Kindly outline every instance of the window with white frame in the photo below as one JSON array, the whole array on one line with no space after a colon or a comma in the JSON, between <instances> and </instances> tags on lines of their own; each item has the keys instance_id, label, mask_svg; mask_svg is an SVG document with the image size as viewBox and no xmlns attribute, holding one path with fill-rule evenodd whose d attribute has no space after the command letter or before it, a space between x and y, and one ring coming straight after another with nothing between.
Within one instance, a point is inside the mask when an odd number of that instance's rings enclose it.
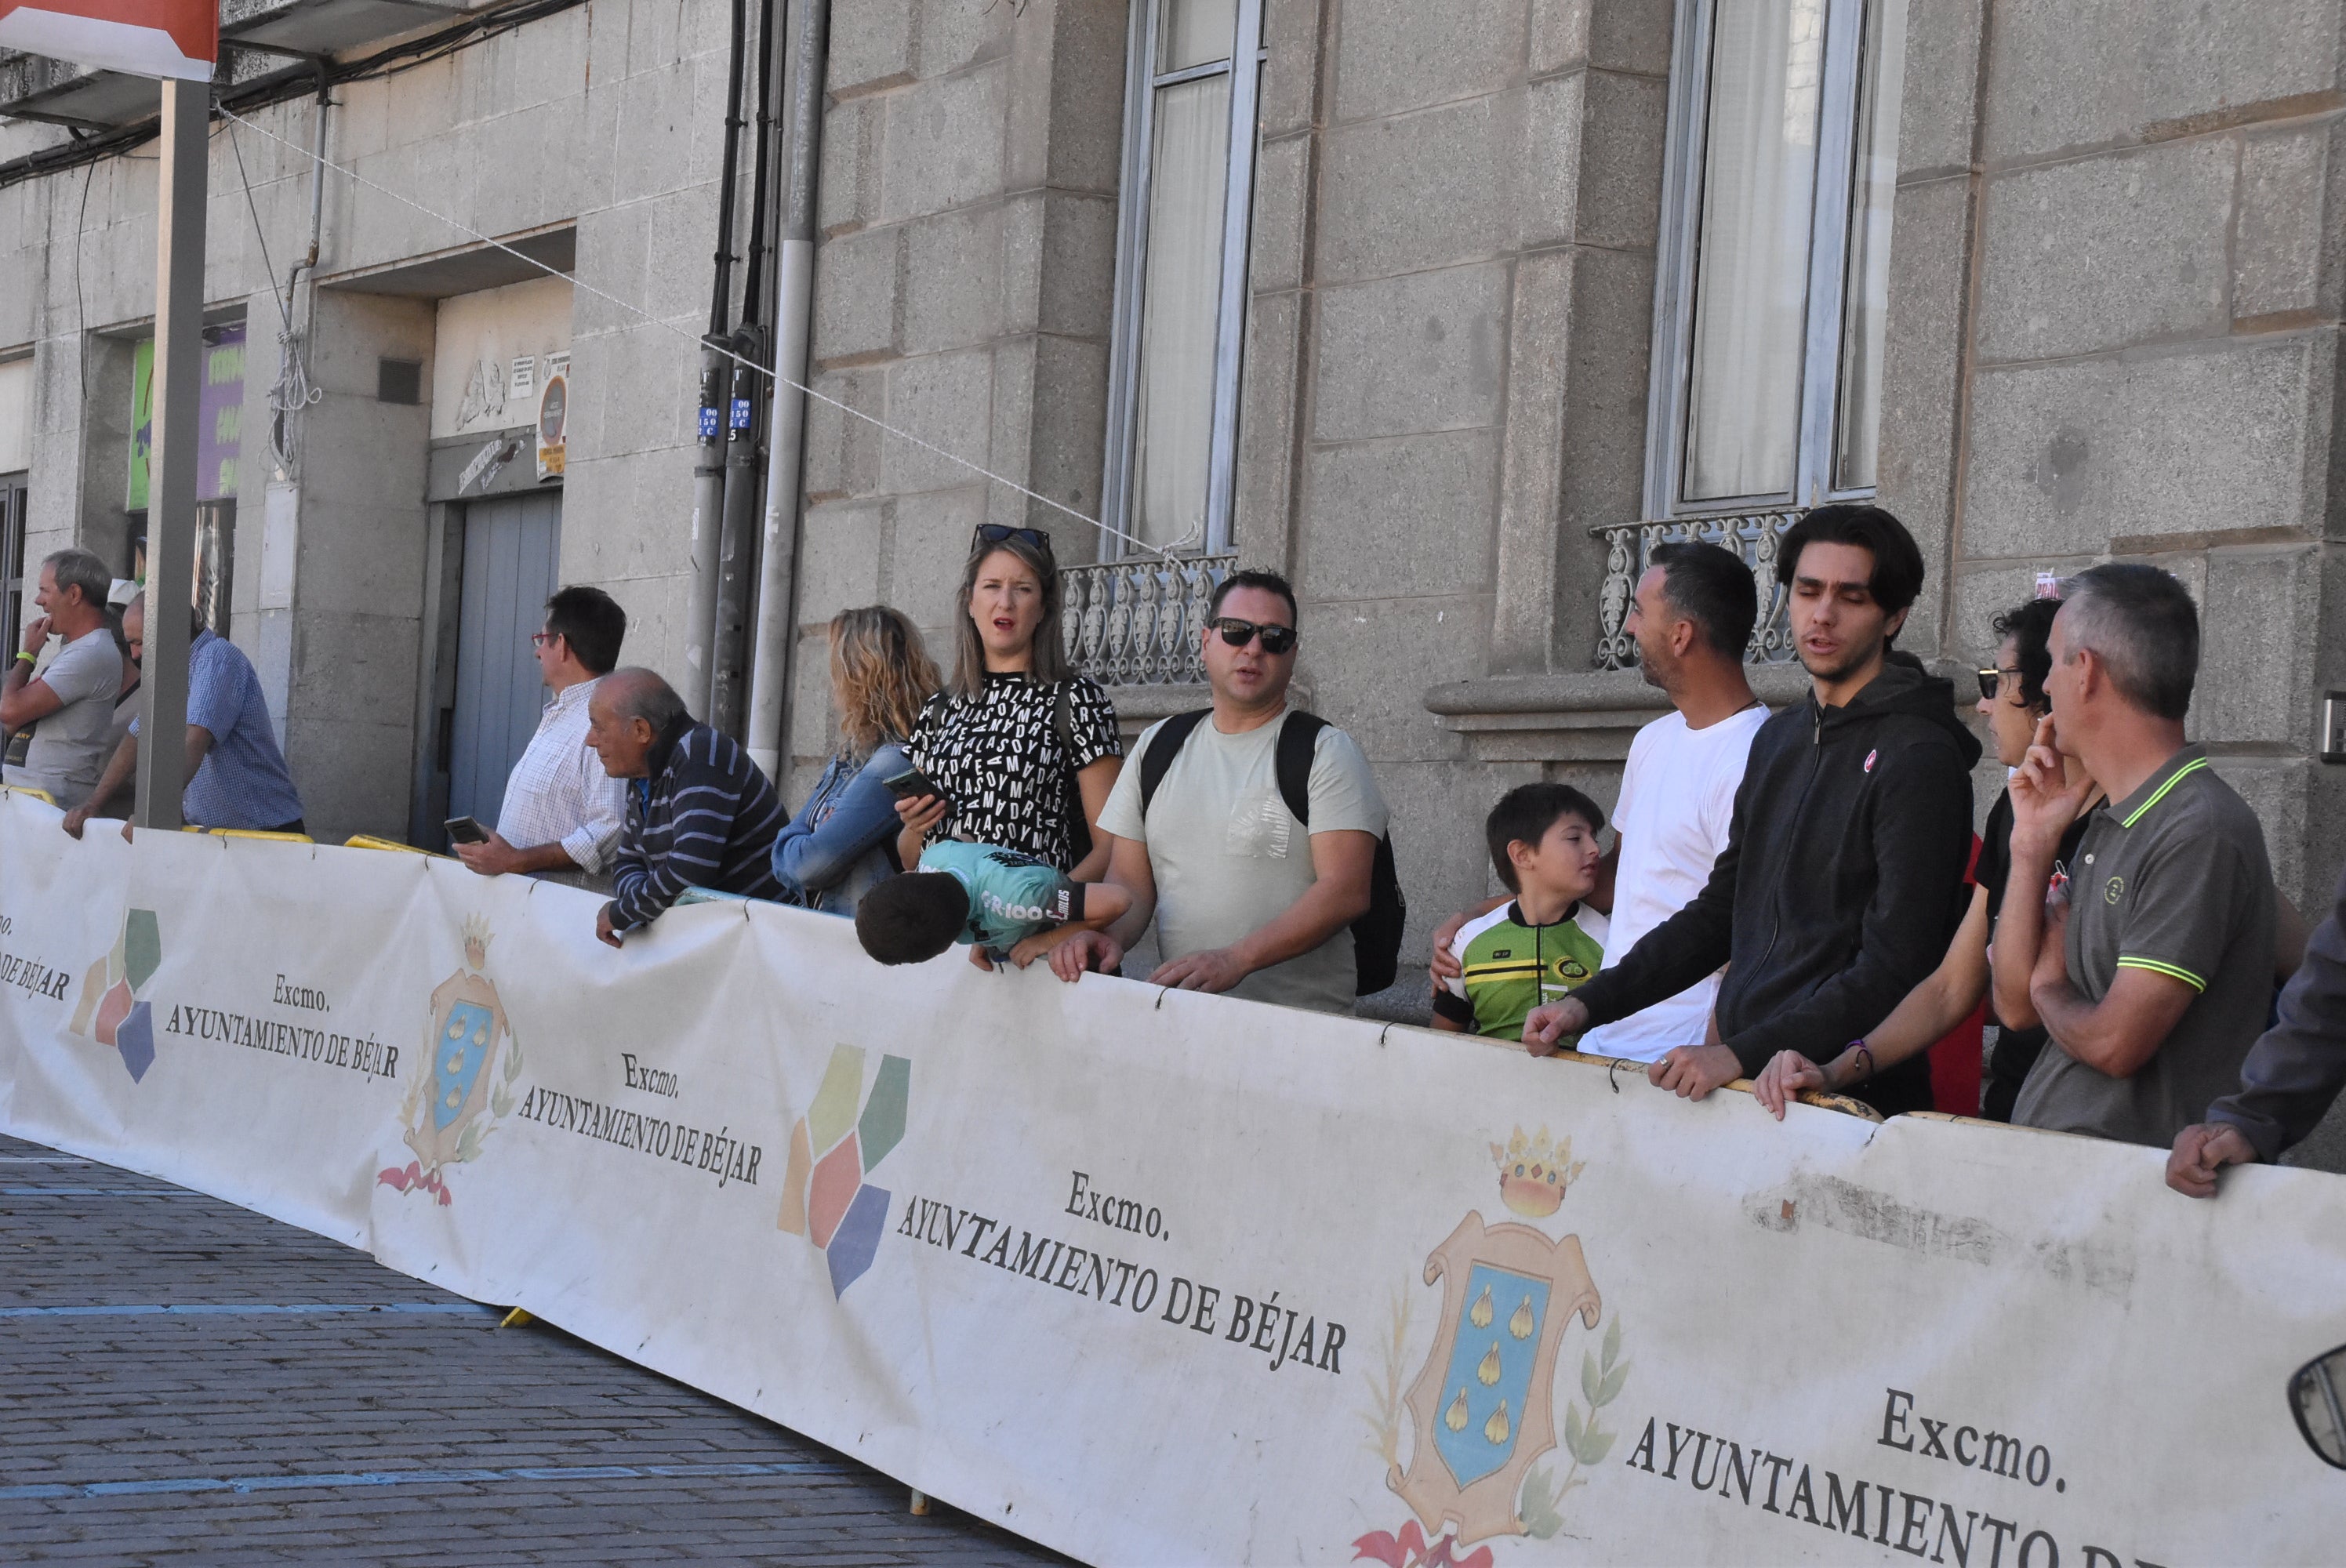
<instances>
[{"instance_id":1,"label":"window with white frame","mask_svg":"<svg viewBox=\"0 0 2346 1568\"><path fill-rule=\"evenodd\" d=\"M1236 459L1238 388L1246 308L1246 258L1255 155L1262 0L1135 0L1127 71L1124 163L1103 504L1109 524L1154 545L1216 551L1229 548Z\"/></svg>"},{"instance_id":2,"label":"window with white frame","mask_svg":"<svg viewBox=\"0 0 2346 1568\"><path fill-rule=\"evenodd\" d=\"M1890 239L1903 68L1906 0L1679 0L1658 280L1646 496L1647 517L1754 511L1870 496L1875 488Z\"/></svg>"}]
</instances>

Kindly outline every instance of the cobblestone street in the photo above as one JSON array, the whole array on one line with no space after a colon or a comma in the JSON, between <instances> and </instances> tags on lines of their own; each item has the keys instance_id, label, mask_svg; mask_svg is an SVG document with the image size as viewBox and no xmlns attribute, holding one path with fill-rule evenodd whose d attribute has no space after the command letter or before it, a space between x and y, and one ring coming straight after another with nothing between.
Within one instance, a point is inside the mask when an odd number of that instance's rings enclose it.
<instances>
[{"instance_id":1,"label":"cobblestone street","mask_svg":"<svg viewBox=\"0 0 2346 1568\"><path fill-rule=\"evenodd\" d=\"M500 1330L496 1313L382 1268L361 1253L198 1194L24 1143L0 1137L0 1562L163 1563L630 1563L678 1560L801 1564L1012 1564L1065 1561L939 1503L925 1519L908 1514L906 1488L842 1455L543 1325Z\"/></svg>"}]
</instances>

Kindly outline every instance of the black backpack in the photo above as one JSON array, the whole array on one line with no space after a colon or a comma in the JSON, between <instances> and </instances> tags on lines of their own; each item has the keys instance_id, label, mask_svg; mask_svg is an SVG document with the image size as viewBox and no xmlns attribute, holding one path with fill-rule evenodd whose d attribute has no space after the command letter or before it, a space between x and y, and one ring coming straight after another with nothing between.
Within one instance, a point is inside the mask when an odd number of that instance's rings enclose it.
<instances>
[{"instance_id":1,"label":"black backpack","mask_svg":"<svg viewBox=\"0 0 2346 1568\"><path fill-rule=\"evenodd\" d=\"M1379 838L1372 866L1370 908L1350 926L1355 942L1356 993L1363 995L1384 990L1395 982L1399 952L1406 919L1406 901L1397 875L1390 834ZM1277 744L1275 769L1279 791L1290 812L1309 830L1310 817L1309 784L1318 736L1328 721L1307 712L1293 709L1285 717ZM1209 715L1210 709L1198 709L1171 717L1158 729L1140 759L1141 809L1144 817L1158 788L1194 728Z\"/></svg>"}]
</instances>

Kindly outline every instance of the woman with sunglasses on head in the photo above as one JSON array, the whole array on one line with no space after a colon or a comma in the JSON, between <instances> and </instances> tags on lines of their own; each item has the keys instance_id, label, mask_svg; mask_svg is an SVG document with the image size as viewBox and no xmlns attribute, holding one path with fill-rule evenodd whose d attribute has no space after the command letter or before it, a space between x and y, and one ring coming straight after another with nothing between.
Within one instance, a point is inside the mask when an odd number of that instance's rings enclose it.
<instances>
[{"instance_id":1,"label":"woman with sunglasses on head","mask_svg":"<svg viewBox=\"0 0 2346 1568\"><path fill-rule=\"evenodd\" d=\"M1989 943L2004 896L2013 813L2007 793L1992 807L1983 832L1969 910L1939 968L1903 1000L1884 1023L1821 1062L1790 1050L1778 1053L1754 1082L1754 1094L1780 1121L1785 1103L1805 1089L1838 1094L1928 1048L1968 1018L1990 990ZM1978 671L1981 696L1975 709L1988 720L1998 759L2010 769L2024 761L2039 721L2051 708L2043 686L2051 667L2048 636L2061 601L2043 597L1996 616L1991 625L2000 639L1994 668ZM2030 1018L2026 1028L2004 1024L1988 1066L1982 1115L2007 1122L2019 1090L2046 1038L2032 1014L2015 1008L2013 1014ZM2068 866L2092 810L2105 798L2097 789L2061 843L2055 869ZM2066 759L2072 783L2084 776L2078 762Z\"/></svg>"},{"instance_id":2,"label":"woman with sunglasses on head","mask_svg":"<svg viewBox=\"0 0 2346 1568\"><path fill-rule=\"evenodd\" d=\"M983 524L975 531L959 589L956 655L945 687L924 706L909 740L911 757L943 795L915 794L896 802L903 824L933 838L946 836L1015 850L1049 862L1079 881L1096 881L1105 868L1108 845L1095 827L1121 767L1122 748L1114 708L1099 685L1070 669L1060 640L1060 583L1048 535L1039 530Z\"/></svg>"},{"instance_id":3,"label":"woman with sunglasses on head","mask_svg":"<svg viewBox=\"0 0 2346 1568\"><path fill-rule=\"evenodd\" d=\"M901 869L895 859L895 840L902 826L888 781L913 768L906 745L918 716L942 682L917 628L902 613L882 605L842 611L829 625L832 704L840 727L841 745L801 812L779 833L772 850L773 872L788 896L810 909L852 917L865 891Z\"/></svg>"}]
</instances>

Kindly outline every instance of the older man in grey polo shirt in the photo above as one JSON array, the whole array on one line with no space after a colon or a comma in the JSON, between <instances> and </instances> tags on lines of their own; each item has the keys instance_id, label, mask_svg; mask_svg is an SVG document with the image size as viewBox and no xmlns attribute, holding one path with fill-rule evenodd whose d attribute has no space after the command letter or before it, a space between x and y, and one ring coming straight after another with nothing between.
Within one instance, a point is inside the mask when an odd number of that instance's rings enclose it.
<instances>
[{"instance_id":1,"label":"older man in grey polo shirt","mask_svg":"<svg viewBox=\"0 0 2346 1568\"><path fill-rule=\"evenodd\" d=\"M113 577L97 556L80 549L65 549L49 555L42 564L36 603L44 613L26 626L26 644L0 679L0 735L30 727L33 732L23 762L5 768L6 784L43 790L60 807L70 810L89 797L107 762L113 704L124 679L124 665L106 611ZM35 674L39 656L52 634L64 645L50 663Z\"/></svg>"},{"instance_id":2,"label":"older man in grey polo shirt","mask_svg":"<svg viewBox=\"0 0 2346 1568\"><path fill-rule=\"evenodd\" d=\"M2014 809L2009 890L1994 950L2001 995L2023 989L2052 1038L2017 1097L2014 1123L2166 1147L2217 1098L2238 1085L2241 1064L2263 1027L2275 968L2276 895L2261 828L2250 809L2213 770L2202 748L2184 744L2184 720L2196 675L2199 635L2195 607L2177 579L2146 565L2103 565L2069 581L2051 635L2050 714L2010 789ZM2077 757L2111 798L2088 825L2067 883L2047 901L2022 891L2047 887L2057 842L2093 784L2066 787L2058 752Z\"/></svg>"}]
</instances>

